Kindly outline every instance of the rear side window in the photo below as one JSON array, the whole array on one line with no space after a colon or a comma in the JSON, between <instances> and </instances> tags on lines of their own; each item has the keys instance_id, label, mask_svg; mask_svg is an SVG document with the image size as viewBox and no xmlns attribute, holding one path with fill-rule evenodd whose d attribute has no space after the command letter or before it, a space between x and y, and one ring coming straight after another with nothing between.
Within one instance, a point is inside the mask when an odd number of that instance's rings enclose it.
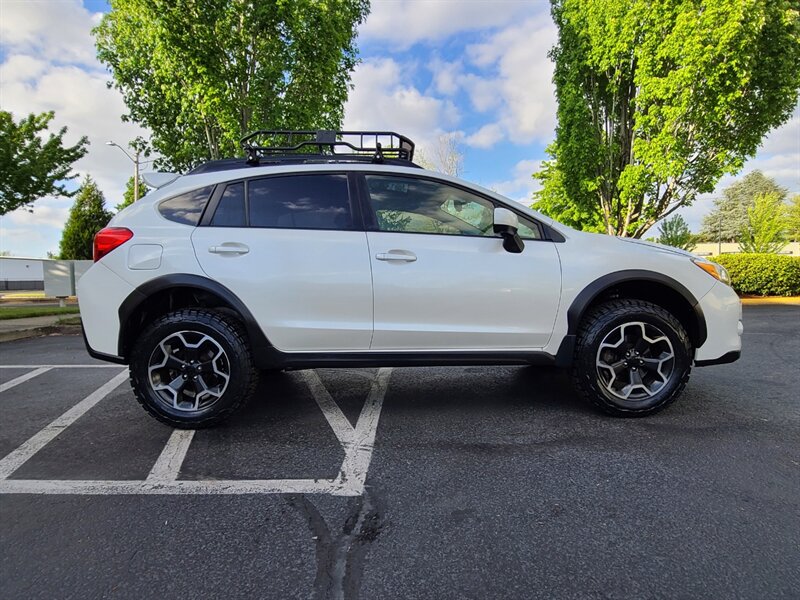
<instances>
[{"instance_id":1,"label":"rear side window","mask_svg":"<svg viewBox=\"0 0 800 600\"><path fill-rule=\"evenodd\" d=\"M213 190L213 186L207 186L168 199L160 203L159 207L159 211L164 218L179 223L196 226L199 222L204 208Z\"/></svg>"},{"instance_id":2,"label":"rear side window","mask_svg":"<svg viewBox=\"0 0 800 600\"><path fill-rule=\"evenodd\" d=\"M224 227L242 227L246 226L246 216L244 182L228 184L219 200L218 206L210 223L211 226Z\"/></svg>"},{"instance_id":3,"label":"rear side window","mask_svg":"<svg viewBox=\"0 0 800 600\"><path fill-rule=\"evenodd\" d=\"M343 174L313 174L282 177L274 177L248 181L249 223L251 227L349 230L353 228L353 221L349 198L347 176Z\"/></svg>"}]
</instances>

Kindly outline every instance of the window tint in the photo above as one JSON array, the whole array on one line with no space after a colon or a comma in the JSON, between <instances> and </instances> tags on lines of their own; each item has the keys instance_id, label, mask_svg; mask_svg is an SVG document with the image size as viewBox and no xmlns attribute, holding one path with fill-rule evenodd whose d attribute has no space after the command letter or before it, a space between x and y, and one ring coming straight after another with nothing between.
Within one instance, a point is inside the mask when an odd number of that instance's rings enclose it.
<instances>
[{"instance_id":1,"label":"window tint","mask_svg":"<svg viewBox=\"0 0 800 600\"><path fill-rule=\"evenodd\" d=\"M532 239L537 240L542 239L541 229L537 223L525 217L519 216L519 222L518 235L523 239Z\"/></svg>"},{"instance_id":2,"label":"window tint","mask_svg":"<svg viewBox=\"0 0 800 600\"><path fill-rule=\"evenodd\" d=\"M213 186L208 186L185 193L163 201L159 206L160 213L167 219L176 222L191 225L198 225L203 210L213 190Z\"/></svg>"},{"instance_id":3,"label":"window tint","mask_svg":"<svg viewBox=\"0 0 800 600\"><path fill-rule=\"evenodd\" d=\"M493 203L463 190L436 182L391 176L366 175L371 204L376 216L379 230L477 236L493 236Z\"/></svg>"},{"instance_id":4,"label":"window tint","mask_svg":"<svg viewBox=\"0 0 800 600\"><path fill-rule=\"evenodd\" d=\"M220 199L210 225L221 227L246 227L245 207L244 183L238 182L227 186Z\"/></svg>"},{"instance_id":5,"label":"window tint","mask_svg":"<svg viewBox=\"0 0 800 600\"><path fill-rule=\"evenodd\" d=\"M257 227L316 229L353 229L353 222L349 202L347 175L337 174L325 175L301 175L253 180L248 183L248 193L250 226Z\"/></svg>"}]
</instances>

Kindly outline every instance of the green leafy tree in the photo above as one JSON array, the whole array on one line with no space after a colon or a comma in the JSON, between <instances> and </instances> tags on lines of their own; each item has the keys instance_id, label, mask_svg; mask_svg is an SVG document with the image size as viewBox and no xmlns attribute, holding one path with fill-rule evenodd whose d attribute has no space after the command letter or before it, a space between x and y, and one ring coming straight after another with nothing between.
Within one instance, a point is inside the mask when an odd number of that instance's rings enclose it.
<instances>
[{"instance_id":1,"label":"green leafy tree","mask_svg":"<svg viewBox=\"0 0 800 600\"><path fill-rule=\"evenodd\" d=\"M118 212L130 205L133 204L135 195L134 177L132 175L129 179L126 185L126 189L123 196L123 201L115 206L115 210ZM139 190L139 199L143 198L148 193L148 189L141 178L140 178L138 190Z\"/></svg>"},{"instance_id":2,"label":"green leafy tree","mask_svg":"<svg viewBox=\"0 0 800 600\"><path fill-rule=\"evenodd\" d=\"M669 218L665 219L659 227L659 232L658 243L681 249L688 251L692 251L695 247L695 237L692 233L687 223L681 215L676 214Z\"/></svg>"},{"instance_id":3,"label":"green leafy tree","mask_svg":"<svg viewBox=\"0 0 800 600\"><path fill-rule=\"evenodd\" d=\"M553 161L544 161L541 171L533 176L541 181L543 185L542 189L534 193L534 202L531 207L547 215L554 217L560 222L576 229L598 233L602 233L606 231L601 215L596 206L590 203L573 202L570 197L563 173ZM552 144L547 150L550 154L554 153Z\"/></svg>"},{"instance_id":4,"label":"green leafy tree","mask_svg":"<svg viewBox=\"0 0 800 600\"><path fill-rule=\"evenodd\" d=\"M747 227L749 222L748 211L754 204L757 197L761 195L777 194L782 201L786 198L787 190L781 187L771 178L756 170L725 188L723 192L723 197L715 200L715 206L711 213L704 217L700 235L705 240L713 242L733 242L737 241L741 232Z\"/></svg>"},{"instance_id":5,"label":"green leafy tree","mask_svg":"<svg viewBox=\"0 0 800 600\"><path fill-rule=\"evenodd\" d=\"M111 10L94 30L99 59L111 69L114 87L119 89L130 112L126 118L152 130L151 146L164 157L156 161L156 166L183 169L204 160L240 154L238 139L254 129L335 129L340 127L352 69L357 62L356 29L368 13L369 0L303 0L258 2L249 0L110 0Z\"/></svg>"},{"instance_id":6,"label":"green leafy tree","mask_svg":"<svg viewBox=\"0 0 800 600\"><path fill-rule=\"evenodd\" d=\"M800 83L800 14L794 0L563 0L552 0L552 14L559 31L559 40L551 54L555 64L554 79L558 104L556 139L549 149L552 158L537 175L544 187L536 194L537 208L555 208L550 214L558 219L567 198L571 215L591 229L599 220L608 234L638 237L677 208L691 204L698 194L711 192L722 175L739 171L746 158L754 154L767 131L785 122L796 105Z\"/></svg>"},{"instance_id":7,"label":"green leafy tree","mask_svg":"<svg viewBox=\"0 0 800 600\"><path fill-rule=\"evenodd\" d=\"M107 224L112 215L106 210L104 197L97 184L87 175L82 183L64 228L60 244L59 255L62 260L92 259L94 235Z\"/></svg>"},{"instance_id":8,"label":"green leafy tree","mask_svg":"<svg viewBox=\"0 0 800 600\"><path fill-rule=\"evenodd\" d=\"M779 253L785 245L784 236L786 223L785 218L785 207L780 196L776 193L761 194L756 198L753 205L747 210L748 216L748 222L740 234L740 248L743 253Z\"/></svg>"},{"instance_id":9,"label":"green leafy tree","mask_svg":"<svg viewBox=\"0 0 800 600\"><path fill-rule=\"evenodd\" d=\"M46 140L42 135L54 117L54 113L31 114L16 122L10 112L0 110L0 216L21 207L29 209L34 201L45 196L72 196L76 192L68 192L63 183L77 176L71 173L73 164L87 153L88 138L83 137L74 146L65 146L62 140L68 129L64 126L55 134L51 133Z\"/></svg>"},{"instance_id":10,"label":"green leafy tree","mask_svg":"<svg viewBox=\"0 0 800 600\"><path fill-rule=\"evenodd\" d=\"M788 240L795 241L800 241L800 194L795 194L786 208L786 234Z\"/></svg>"}]
</instances>

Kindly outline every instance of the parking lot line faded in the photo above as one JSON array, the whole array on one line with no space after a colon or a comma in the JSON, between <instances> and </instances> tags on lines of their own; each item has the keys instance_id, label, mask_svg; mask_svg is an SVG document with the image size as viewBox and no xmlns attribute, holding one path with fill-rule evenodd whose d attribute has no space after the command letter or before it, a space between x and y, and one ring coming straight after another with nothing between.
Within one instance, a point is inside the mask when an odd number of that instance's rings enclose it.
<instances>
[{"instance_id":1,"label":"parking lot line faded","mask_svg":"<svg viewBox=\"0 0 800 600\"><path fill-rule=\"evenodd\" d=\"M147 477L147 481L154 481L158 482L171 481L175 481L179 474L182 465L187 453L195 432L194 430L182 430L176 429L172 433L159 457Z\"/></svg>"},{"instance_id":2,"label":"parking lot line faded","mask_svg":"<svg viewBox=\"0 0 800 600\"><path fill-rule=\"evenodd\" d=\"M99 402L122 383L128 379L128 371L125 369L60 416L16 449L0 460L0 481L5 480L22 465L66 428Z\"/></svg>"},{"instance_id":3,"label":"parking lot line faded","mask_svg":"<svg viewBox=\"0 0 800 600\"><path fill-rule=\"evenodd\" d=\"M115 364L50 364L46 365L14 364L8 364L6 365L0 365L0 369L29 369L46 368L50 369L69 368L90 368L113 369L118 369L122 366Z\"/></svg>"},{"instance_id":4,"label":"parking lot line faded","mask_svg":"<svg viewBox=\"0 0 800 600\"><path fill-rule=\"evenodd\" d=\"M345 456L338 474L332 479L195 480L178 480L180 470L194 436L194 430L174 430L145 480L58 480L8 479L12 474L46 445L114 390L129 377L127 370L119 373L3 458L0 462L0 493L23 494L68 494L91 495L140 494L206 494L210 495L253 494L324 494L338 496L357 496L363 494L368 469L371 461L378 422L392 369L382 367L375 376L358 371L352 373L369 378L373 383L355 426L350 423L317 374L313 371L303 372L303 379L343 448ZM37 375L54 368L82 368L96 365L34 365ZM7 383L17 385L36 376L29 373L26 380L18 378Z\"/></svg>"},{"instance_id":5,"label":"parking lot line faded","mask_svg":"<svg viewBox=\"0 0 800 600\"><path fill-rule=\"evenodd\" d=\"M52 369L52 367L40 367L28 373L26 373L7 382L0 384L0 393L1 393L42 374L46 373Z\"/></svg>"}]
</instances>

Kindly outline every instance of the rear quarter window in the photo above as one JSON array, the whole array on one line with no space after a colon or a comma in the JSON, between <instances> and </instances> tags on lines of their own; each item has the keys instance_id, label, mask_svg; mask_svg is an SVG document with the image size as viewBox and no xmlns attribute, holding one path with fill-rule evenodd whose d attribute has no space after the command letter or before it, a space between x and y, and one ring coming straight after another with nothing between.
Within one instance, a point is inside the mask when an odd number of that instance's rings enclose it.
<instances>
[{"instance_id":1,"label":"rear quarter window","mask_svg":"<svg viewBox=\"0 0 800 600\"><path fill-rule=\"evenodd\" d=\"M199 223L202 213L212 193L214 186L207 186L194 190L190 191L168 199L161 202L158 209L161 215L168 220L179 223L195 226Z\"/></svg>"}]
</instances>

